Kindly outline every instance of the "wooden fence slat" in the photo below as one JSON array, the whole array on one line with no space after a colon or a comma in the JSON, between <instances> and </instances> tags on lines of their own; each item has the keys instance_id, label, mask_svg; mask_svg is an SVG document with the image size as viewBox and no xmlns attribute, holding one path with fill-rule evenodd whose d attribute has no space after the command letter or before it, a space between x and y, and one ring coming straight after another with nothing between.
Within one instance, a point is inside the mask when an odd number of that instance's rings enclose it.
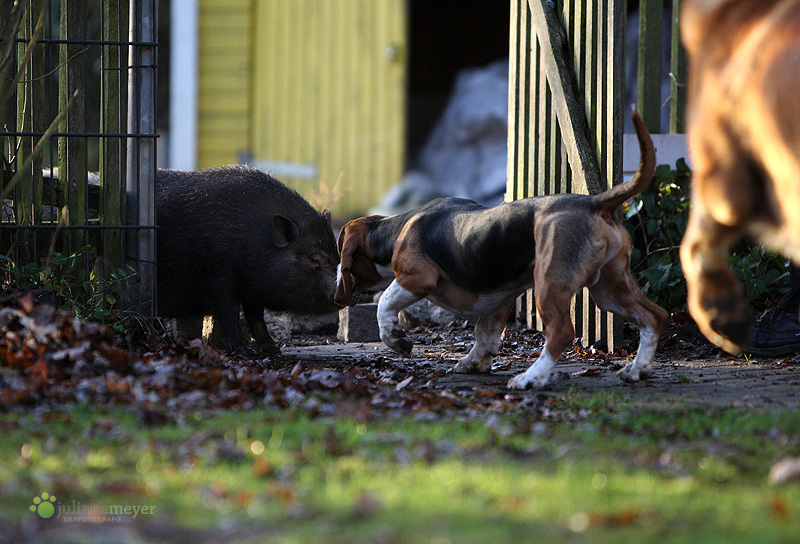
<instances>
[{"instance_id":1,"label":"wooden fence slat","mask_svg":"<svg viewBox=\"0 0 800 544\"><path fill-rule=\"evenodd\" d=\"M608 75L606 92L609 100L610 121L607 128L608 145L607 150L608 158L606 174L610 185L616 185L623 182L623 162L624 120L625 111L624 102L620 97L625 97L625 82L624 71L618 67L625 66L625 52L626 0L609 0L610 3L606 17L608 50L606 60L606 67ZM613 349L622 344L623 320L612 313L607 313L608 333L606 338L609 349Z\"/></svg>"},{"instance_id":2,"label":"wooden fence slat","mask_svg":"<svg viewBox=\"0 0 800 544\"><path fill-rule=\"evenodd\" d=\"M23 65L23 58L29 45L21 42L18 46L18 56L20 64L17 69L24 72L17 89L17 129L23 131L45 132L47 124L42 114L44 106L44 85L31 83L42 79L45 71L44 64L44 48L40 45L34 46L28 61ZM17 215L16 220L18 225L33 225L42 222L42 157L34 157L31 166L17 185L15 202ZM37 233L23 230L18 239L18 261L22 263L35 262L37 251ZM21 31L23 38L33 39L39 17L43 15L45 7L45 0L34 0L22 24ZM19 169L25 159L31 154L35 144L34 137L19 137L16 161Z\"/></svg>"},{"instance_id":3,"label":"wooden fence slat","mask_svg":"<svg viewBox=\"0 0 800 544\"><path fill-rule=\"evenodd\" d=\"M102 138L99 150L99 174L101 190L101 214L104 225L124 224L125 218L122 177L122 164L124 164L124 147L120 138ZM122 132L121 114L124 110L119 99L123 95L120 83L121 55L120 46L106 45L102 50L101 101L101 132L110 134ZM126 18L120 18L120 0L106 0L103 4L104 16L103 39L109 41L119 41L128 35L121 31L120 25L127 22ZM113 267L119 267L124 263L122 243L123 238L120 230L113 230L104 233L105 261Z\"/></svg>"},{"instance_id":4,"label":"wooden fence slat","mask_svg":"<svg viewBox=\"0 0 800 544\"><path fill-rule=\"evenodd\" d=\"M519 92L522 78L526 78L524 71L524 58L523 53L520 49L520 40L524 33L520 31L519 27L521 23L518 0L511 0L511 5L509 39L509 57L518 61L509 63L509 86L508 107L509 111L507 145L510 151L507 164L506 200L515 200L522 198L519 193L523 190L517 158L521 155L520 148L519 128L520 108Z\"/></svg>"},{"instance_id":5,"label":"wooden fence slat","mask_svg":"<svg viewBox=\"0 0 800 544\"><path fill-rule=\"evenodd\" d=\"M671 50L670 71L670 133L676 134L685 133L685 115L687 96L687 68L688 64L687 55L680 39L680 26L679 22L680 0L672 0Z\"/></svg>"},{"instance_id":6,"label":"wooden fence slat","mask_svg":"<svg viewBox=\"0 0 800 544\"><path fill-rule=\"evenodd\" d=\"M86 143L83 137L68 136L59 138L59 176L64 192L68 209L68 223L72 225L84 225L86 218ZM85 57L82 53L83 45L73 44L62 44L59 48L59 110L63 110L75 90L83 85L86 66ZM84 18L86 7L85 0L61 0L60 39L80 41L85 40ZM85 132L84 122L86 115L85 101L86 95L85 89L81 89L81 94L59 126L59 131L63 133L76 133ZM84 244L86 233L76 229L70 237L68 249L76 249Z\"/></svg>"},{"instance_id":7,"label":"wooden fence slat","mask_svg":"<svg viewBox=\"0 0 800 544\"><path fill-rule=\"evenodd\" d=\"M639 40L638 47L637 108L645 125L651 133L660 133L661 92L662 50L663 0L640 0L639 15L639 35L648 37Z\"/></svg>"}]
</instances>

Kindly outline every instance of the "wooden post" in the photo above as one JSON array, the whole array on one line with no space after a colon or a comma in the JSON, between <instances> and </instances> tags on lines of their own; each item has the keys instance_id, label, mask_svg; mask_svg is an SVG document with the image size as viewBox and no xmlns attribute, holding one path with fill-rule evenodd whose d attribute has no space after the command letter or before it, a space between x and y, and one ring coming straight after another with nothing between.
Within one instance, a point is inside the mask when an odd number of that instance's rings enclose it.
<instances>
[{"instance_id":1,"label":"wooden post","mask_svg":"<svg viewBox=\"0 0 800 544\"><path fill-rule=\"evenodd\" d=\"M71 225L84 225L86 221L87 180L86 157L86 143L83 136L61 136L59 140L59 184L63 188L68 211L67 223ZM85 44L62 44L59 48L59 110L65 109L76 88L82 90L85 74L85 57L83 51ZM85 0L61 0L60 31L61 39L78 41L85 40L84 20L86 9ZM59 126L59 133L79 133L85 131L85 99L86 93L82 91L82 95L74 104ZM80 248L86 239L86 232L76 229L68 238L67 250Z\"/></svg>"},{"instance_id":2,"label":"wooden post","mask_svg":"<svg viewBox=\"0 0 800 544\"><path fill-rule=\"evenodd\" d=\"M26 52L30 47L30 42L18 44L19 63L17 70L23 74L17 87L17 127L19 131L43 132L48 127L44 114L44 86L39 83L44 74L44 51L42 47L34 45L29 57L25 60ZM29 170L23 173L24 177L17 183L15 200L17 216L15 221L19 225L33 225L42 221L42 161L40 157L35 157ZM35 261L37 256L36 232L29 230L22 230L18 239L18 263L26 263ZM34 0L21 27L21 36L30 40L34 39L38 22L44 14L45 0ZM19 169L25 159L32 154L35 137L18 137L16 161Z\"/></svg>"},{"instance_id":3,"label":"wooden post","mask_svg":"<svg viewBox=\"0 0 800 544\"><path fill-rule=\"evenodd\" d=\"M687 55L680 39L680 23L679 19L680 7L680 0L672 0L672 23L670 75L671 98L670 103L670 134L685 133L685 113L687 98L688 85Z\"/></svg>"},{"instance_id":4,"label":"wooden post","mask_svg":"<svg viewBox=\"0 0 800 544\"><path fill-rule=\"evenodd\" d=\"M99 171L101 191L100 208L104 225L123 225L125 221L125 193L122 181L124 154L121 138L105 136L101 141L99 152ZM118 134L124 131L125 126L121 97L124 93L121 83L121 45L105 45L102 52L101 71L101 132L105 134ZM120 42L127 33L127 18L120 14L120 0L106 0L103 4L104 16L103 39L108 42ZM124 265L122 242L123 238L120 230L108 230L104 235L105 262L115 268ZM124 10L123 15L128 11Z\"/></svg>"},{"instance_id":5,"label":"wooden post","mask_svg":"<svg viewBox=\"0 0 800 544\"><path fill-rule=\"evenodd\" d=\"M637 108L641 117L651 134L661 133L660 115L661 111L662 35L663 13L663 0L640 0L639 15L639 32L637 86Z\"/></svg>"},{"instance_id":6,"label":"wooden post","mask_svg":"<svg viewBox=\"0 0 800 544\"><path fill-rule=\"evenodd\" d=\"M154 178L156 166L156 154L155 139L149 136L129 138L127 150L126 187L128 198L126 209L128 224L147 226L155 225L155 189ZM147 135L155 134L156 61L154 45L133 45L129 47L128 110L128 133ZM126 256L132 265L137 268L140 279L135 299L138 311L146 315L155 315L155 275L156 241L154 230L149 227L130 231L131 235L126 246ZM140 43L156 42L156 15L153 0L130 0L129 27L130 41Z\"/></svg>"}]
</instances>

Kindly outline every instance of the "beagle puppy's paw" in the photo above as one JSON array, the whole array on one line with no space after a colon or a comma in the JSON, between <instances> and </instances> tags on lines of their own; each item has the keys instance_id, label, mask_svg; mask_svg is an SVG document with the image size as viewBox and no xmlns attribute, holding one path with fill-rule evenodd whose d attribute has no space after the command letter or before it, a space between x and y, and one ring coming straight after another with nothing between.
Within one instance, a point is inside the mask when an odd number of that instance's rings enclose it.
<instances>
[{"instance_id":1,"label":"beagle puppy's paw","mask_svg":"<svg viewBox=\"0 0 800 544\"><path fill-rule=\"evenodd\" d=\"M479 358L477 361L470 354L466 356L461 358L457 364L453 368L453 373L483 373L487 374L491 372L491 366L493 357L489 354Z\"/></svg>"},{"instance_id":2,"label":"beagle puppy's paw","mask_svg":"<svg viewBox=\"0 0 800 544\"><path fill-rule=\"evenodd\" d=\"M413 343L406 335L404 331L398 328L392 328L389 335L385 335L381 332L381 339L384 343L386 345L394 351L405 356L410 356L413 347Z\"/></svg>"},{"instance_id":3,"label":"beagle puppy's paw","mask_svg":"<svg viewBox=\"0 0 800 544\"><path fill-rule=\"evenodd\" d=\"M651 375L651 369L649 366L641 368L638 367L636 361L632 361L617 372L617 375L623 382L634 383L639 381L643 378L649 378Z\"/></svg>"},{"instance_id":4,"label":"beagle puppy's paw","mask_svg":"<svg viewBox=\"0 0 800 544\"><path fill-rule=\"evenodd\" d=\"M524 390L528 388L539 389L544 388L549 382L549 375L541 376L531 373L530 374L530 369L527 371L519 374L511 378L507 383L507 388L515 390Z\"/></svg>"},{"instance_id":5,"label":"beagle puppy's paw","mask_svg":"<svg viewBox=\"0 0 800 544\"><path fill-rule=\"evenodd\" d=\"M459 360L459 362L454 365L453 369L452 369L454 373L460 373L464 374L473 372L473 368L474 366L471 360L467 360L466 357Z\"/></svg>"}]
</instances>

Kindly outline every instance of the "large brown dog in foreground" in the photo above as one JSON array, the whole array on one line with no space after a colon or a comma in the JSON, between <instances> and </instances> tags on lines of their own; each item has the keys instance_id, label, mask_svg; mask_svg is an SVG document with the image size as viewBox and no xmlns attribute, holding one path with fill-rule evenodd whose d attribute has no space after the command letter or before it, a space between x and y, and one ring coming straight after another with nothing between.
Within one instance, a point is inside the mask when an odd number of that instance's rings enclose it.
<instances>
[{"instance_id":1,"label":"large brown dog in foreground","mask_svg":"<svg viewBox=\"0 0 800 544\"><path fill-rule=\"evenodd\" d=\"M752 320L741 285L728 267L729 248L745 234L800 263L800 0L686 0L682 7L680 23L682 38L690 57L689 123L688 136L694 171L690 219L681 247L681 260L687 281L689 310L703 333L713 342L731 353L739 353L746 346Z\"/></svg>"},{"instance_id":2,"label":"large brown dog in foreground","mask_svg":"<svg viewBox=\"0 0 800 544\"><path fill-rule=\"evenodd\" d=\"M407 355L413 346L397 327L399 310L423 298L464 317L476 320L474 348L453 367L455 372L488 372L501 343L502 334L516 297L533 285L537 310L544 323L546 342L539 358L524 372L513 377L507 386L517 389L546 386L556 360L575 336L570 314L570 300L577 290L586 285L598 306L634 321L640 328L640 345L635 359L618 372L622 380L635 381L648 374L658 340L669 316L665 310L645 298L630 271L631 238L625 228L614 220L611 213L625 200L645 189L651 179L656 161L652 141L639 116L633 115L641 150L640 167L632 180L595 196L568 194L534 197L486 208L472 201L455 198L437 199L416 210L389 217L373 216L352 220L344 226L337 241L341 259L335 301L343 306L352 303L356 293L384 289L377 309L381 340L394 350Z\"/></svg>"}]
</instances>

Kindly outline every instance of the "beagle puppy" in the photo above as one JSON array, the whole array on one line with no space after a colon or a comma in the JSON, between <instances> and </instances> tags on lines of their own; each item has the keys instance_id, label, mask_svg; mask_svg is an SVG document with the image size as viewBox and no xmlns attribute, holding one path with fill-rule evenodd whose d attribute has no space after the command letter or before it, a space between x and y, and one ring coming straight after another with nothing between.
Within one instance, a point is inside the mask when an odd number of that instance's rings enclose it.
<instances>
[{"instance_id":1,"label":"beagle puppy","mask_svg":"<svg viewBox=\"0 0 800 544\"><path fill-rule=\"evenodd\" d=\"M709 340L732 354L738 354L749 342L752 318L741 283L729 268L730 247L746 234L800 264L800 71L800 0L764 0L747 2L734 0L685 0L681 5L681 35L689 56L688 141L694 168L690 217L681 246L681 260L687 283L689 311L700 329Z\"/></svg>"},{"instance_id":2,"label":"beagle puppy","mask_svg":"<svg viewBox=\"0 0 800 544\"><path fill-rule=\"evenodd\" d=\"M527 370L508 381L509 389L546 386L555 362L576 335L570 317L570 301L577 290L586 285L598 306L635 322L641 330L639 348L635 359L618 372L622 380L635 381L648 374L657 344L669 314L642 294L628 266L632 244L627 230L613 219L613 212L621 203L642 191L649 184L655 167L655 154L650 136L637 113L632 114L640 144L641 162L633 179L597 195L567 194L533 197L487 208L472 201L458 198L440 198L412 211L389 217L371 216L351 220L342 228L337 242L341 260L334 301L343 306L354 303L356 294L384 289L377 308L381 340L398 353L409 355L413 344L397 326L399 311L424 297L461 317L476 320L474 347L454 366L454 373L489 372L494 355L499 351L502 335L517 296L533 286L537 310L543 322L546 342L540 356Z\"/></svg>"}]
</instances>

